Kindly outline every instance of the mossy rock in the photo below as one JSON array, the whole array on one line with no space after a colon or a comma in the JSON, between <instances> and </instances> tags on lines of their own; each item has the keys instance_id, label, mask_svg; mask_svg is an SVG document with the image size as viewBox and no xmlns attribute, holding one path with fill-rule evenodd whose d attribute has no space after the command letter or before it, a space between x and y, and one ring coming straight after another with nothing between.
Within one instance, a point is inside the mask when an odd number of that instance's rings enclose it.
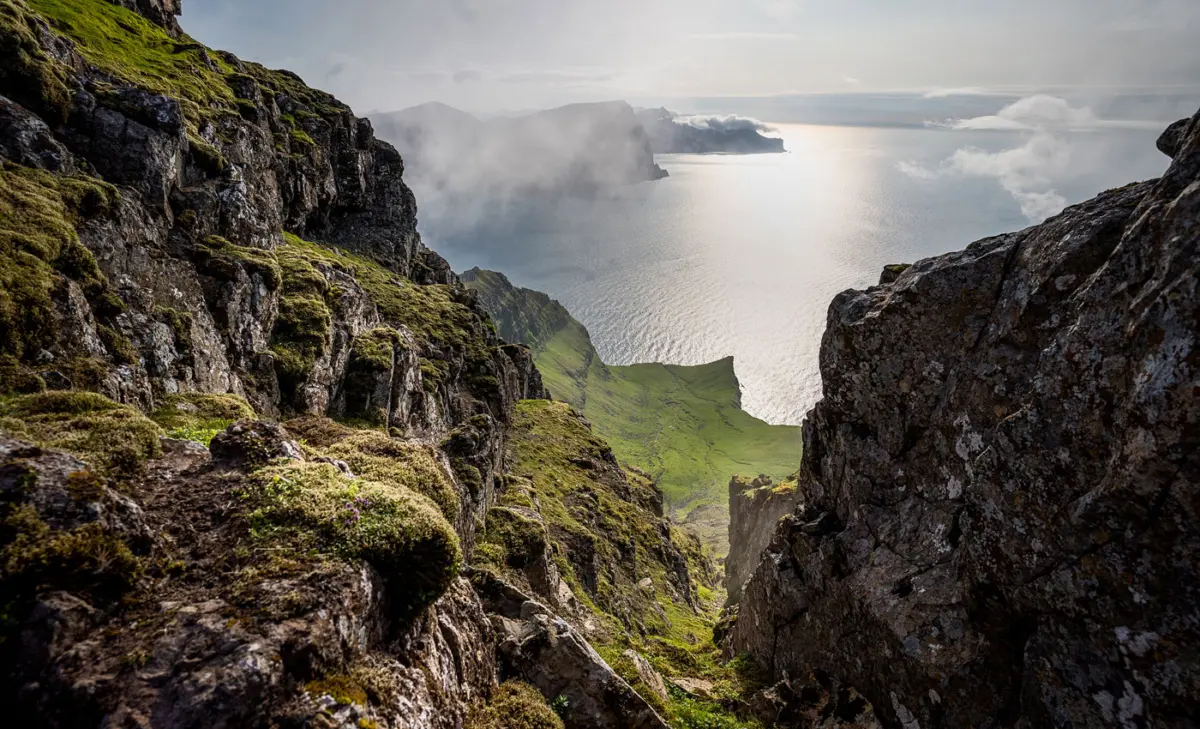
<instances>
[{"instance_id":1,"label":"mossy rock","mask_svg":"<svg viewBox=\"0 0 1200 729\"><path fill-rule=\"evenodd\" d=\"M36 20L28 5L18 0L0 3L0 92L37 113L52 126L65 122L70 111L71 99L68 84L69 69L47 55L38 41Z\"/></svg>"},{"instance_id":2,"label":"mossy rock","mask_svg":"<svg viewBox=\"0 0 1200 729\"><path fill-rule=\"evenodd\" d=\"M452 524L458 517L460 510L459 498L453 484L441 464L432 446L397 439L379 430L353 428L327 418L307 417L290 421L286 425L289 431L304 441L315 454L347 462L355 476L370 480L395 484L408 488L431 499Z\"/></svg>"},{"instance_id":3,"label":"mossy rock","mask_svg":"<svg viewBox=\"0 0 1200 729\"><path fill-rule=\"evenodd\" d=\"M4 631L6 620L12 617L11 610L42 590L67 590L88 594L104 600L115 599L134 585L142 573L143 565L123 539L94 522L68 530L54 530L40 518L35 508L29 505L2 505L0 510L0 609L0 631Z\"/></svg>"},{"instance_id":4,"label":"mossy rock","mask_svg":"<svg viewBox=\"0 0 1200 729\"><path fill-rule=\"evenodd\" d=\"M215 435L223 431L230 425L240 420L251 420L257 418L256 412L242 396L229 394L183 393L166 397L161 404L151 415L151 419L167 431L168 437L199 442L207 446Z\"/></svg>"},{"instance_id":5,"label":"mossy rock","mask_svg":"<svg viewBox=\"0 0 1200 729\"><path fill-rule=\"evenodd\" d=\"M433 501L403 485L347 477L335 466L322 463L297 462L265 468L256 473L243 493L252 508L250 521L255 539L311 555L327 555L351 561L364 560L376 568L390 585L389 594L399 617L412 618L439 597L458 574L461 559L459 543L454 530Z\"/></svg>"},{"instance_id":6,"label":"mossy rock","mask_svg":"<svg viewBox=\"0 0 1200 729\"><path fill-rule=\"evenodd\" d=\"M491 368L498 342L491 322L466 304L468 293L455 286L414 284L386 267L361 256L311 243L285 232L284 245L279 250L280 260L291 257L338 268L352 275L376 306L384 320L394 327L405 327L415 335L421 355L421 367L425 388L432 392L456 374L445 352L460 352L464 363L463 372L478 390L495 390L499 382Z\"/></svg>"},{"instance_id":7,"label":"mossy rock","mask_svg":"<svg viewBox=\"0 0 1200 729\"><path fill-rule=\"evenodd\" d=\"M10 419L21 427L14 434L44 447L60 449L72 453L108 475L120 480L139 474L149 459L161 455L161 428L133 407L118 404L99 394L76 391L51 391L0 400L0 418Z\"/></svg>"},{"instance_id":8,"label":"mossy rock","mask_svg":"<svg viewBox=\"0 0 1200 729\"><path fill-rule=\"evenodd\" d=\"M81 220L110 212L117 199L115 188L85 176L62 177L0 161L0 353L27 360L41 349L53 346L57 333L55 329L54 298L68 279L76 281L90 300L98 299L106 293L107 283L90 251L79 240L75 227Z\"/></svg>"},{"instance_id":9,"label":"mossy rock","mask_svg":"<svg viewBox=\"0 0 1200 729\"><path fill-rule=\"evenodd\" d=\"M239 270L243 270L249 275L258 274L269 289L274 290L279 288L283 280L283 274L274 252L252 247L237 245L219 236L209 236L193 250L193 255L201 272L222 281L232 281L236 279Z\"/></svg>"},{"instance_id":10,"label":"mossy rock","mask_svg":"<svg viewBox=\"0 0 1200 729\"><path fill-rule=\"evenodd\" d=\"M545 527L540 521L527 515L518 509L500 506L489 509L485 525L484 542L499 546L502 550L504 560L509 566L519 569L523 568L536 561L547 551L547 535Z\"/></svg>"},{"instance_id":11,"label":"mossy rock","mask_svg":"<svg viewBox=\"0 0 1200 729\"><path fill-rule=\"evenodd\" d=\"M507 681L499 686L487 703L476 707L465 724L465 729L564 729L564 723L538 691L530 685L516 681Z\"/></svg>"}]
</instances>

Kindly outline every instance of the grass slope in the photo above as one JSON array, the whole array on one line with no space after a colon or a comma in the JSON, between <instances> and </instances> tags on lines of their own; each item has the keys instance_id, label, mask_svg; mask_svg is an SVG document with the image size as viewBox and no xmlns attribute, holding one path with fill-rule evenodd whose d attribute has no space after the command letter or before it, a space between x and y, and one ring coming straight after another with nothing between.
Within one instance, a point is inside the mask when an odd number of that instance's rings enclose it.
<instances>
[{"instance_id":1,"label":"grass slope","mask_svg":"<svg viewBox=\"0 0 1200 729\"><path fill-rule=\"evenodd\" d=\"M769 425L740 409L740 390L731 358L699 366L650 364L607 366L596 353L586 329L559 304L541 293L513 286L502 274L476 269L463 275L463 282L478 293L481 302L492 315L503 338L530 346L548 389L555 398L572 404L592 422L597 432L607 440L618 458L649 473L664 491L670 512L692 524L704 541L721 556L727 551L727 484L734 473L765 473L780 481L795 471L800 459L800 431L797 427Z\"/></svg>"}]
</instances>

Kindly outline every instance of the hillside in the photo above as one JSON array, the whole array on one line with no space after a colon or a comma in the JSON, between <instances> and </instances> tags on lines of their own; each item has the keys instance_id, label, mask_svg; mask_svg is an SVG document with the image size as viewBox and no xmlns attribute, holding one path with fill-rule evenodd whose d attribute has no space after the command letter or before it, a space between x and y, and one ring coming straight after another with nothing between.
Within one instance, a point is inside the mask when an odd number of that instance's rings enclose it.
<instances>
[{"instance_id":1,"label":"hillside","mask_svg":"<svg viewBox=\"0 0 1200 729\"><path fill-rule=\"evenodd\" d=\"M346 106L286 71L271 70L198 44L178 26L179 0L0 0L0 698L12 723L50 727L337 727L347 729L489 729L511 723L553 729L594 729L738 726L734 708L716 699L634 690L650 660L679 680L709 676L735 694L743 690L710 638L721 593L697 538L661 517L662 493L646 477L617 468L607 445L568 407L549 402L528 348L503 341L490 317L416 231L416 205L399 154Z\"/></svg>"},{"instance_id":2,"label":"hillside","mask_svg":"<svg viewBox=\"0 0 1200 729\"><path fill-rule=\"evenodd\" d=\"M731 474L766 474L782 482L799 464L799 428L769 425L740 409L740 392L732 358L698 366L647 364L609 367L600 360L585 328L559 304L543 294L513 286L502 274L476 269L461 275L466 286L478 293L480 304L491 313L503 338L528 345L551 396L574 405L610 443L619 460L634 465L656 479L666 496L668 510L696 528L706 543L724 555L728 522L727 487Z\"/></svg>"}]
</instances>

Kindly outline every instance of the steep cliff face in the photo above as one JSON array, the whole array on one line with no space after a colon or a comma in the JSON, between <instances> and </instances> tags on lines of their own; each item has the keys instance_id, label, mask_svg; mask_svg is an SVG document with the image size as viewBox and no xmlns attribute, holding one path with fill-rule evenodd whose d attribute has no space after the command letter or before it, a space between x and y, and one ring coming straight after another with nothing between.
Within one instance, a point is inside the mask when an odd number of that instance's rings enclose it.
<instances>
[{"instance_id":1,"label":"steep cliff face","mask_svg":"<svg viewBox=\"0 0 1200 729\"><path fill-rule=\"evenodd\" d=\"M796 475L777 484L770 476L760 475L754 478L735 476L729 483L729 539L730 549L725 562L725 585L730 599L736 601L743 585L757 567L760 555L771 539L777 522L794 511L798 500Z\"/></svg>"},{"instance_id":2,"label":"steep cliff face","mask_svg":"<svg viewBox=\"0 0 1200 729\"><path fill-rule=\"evenodd\" d=\"M888 270L880 287L840 294L831 305L821 358L825 397L808 417L799 486L802 509L780 525L745 590L726 650L749 653L782 678L818 671L854 685L869 698L886 725L898 727L1183 727L1194 722L1200 667L1200 596L1196 578L1200 541L1196 511L1200 490L1200 425L1197 421L1200 245L1200 116L1172 127L1160 145L1175 160L1164 178L1110 191L1023 232L978 241L964 251Z\"/></svg>"}]
</instances>

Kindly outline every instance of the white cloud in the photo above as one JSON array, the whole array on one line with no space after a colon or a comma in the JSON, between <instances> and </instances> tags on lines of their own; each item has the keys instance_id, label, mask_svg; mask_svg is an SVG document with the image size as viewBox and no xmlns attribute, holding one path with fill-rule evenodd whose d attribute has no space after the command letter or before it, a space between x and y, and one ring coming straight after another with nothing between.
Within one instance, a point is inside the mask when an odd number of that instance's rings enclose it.
<instances>
[{"instance_id":1,"label":"white cloud","mask_svg":"<svg viewBox=\"0 0 1200 729\"><path fill-rule=\"evenodd\" d=\"M859 78L848 75L843 76L843 82L853 85L859 85L863 82Z\"/></svg>"},{"instance_id":2,"label":"white cloud","mask_svg":"<svg viewBox=\"0 0 1200 729\"><path fill-rule=\"evenodd\" d=\"M766 133L775 132L774 128L756 119L734 115L711 116L697 115L675 116L673 121L678 124L691 126L701 129L710 129L722 131L733 131L749 129Z\"/></svg>"},{"instance_id":3,"label":"white cloud","mask_svg":"<svg viewBox=\"0 0 1200 729\"><path fill-rule=\"evenodd\" d=\"M941 126L954 130L995 130L1024 132L1027 136L1021 146L997 152L989 151L972 146L962 147L934 168L909 161L899 163L898 168L913 179L930 180L951 176L995 179L1020 206L1023 214L1033 222L1039 222L1061 211L1068 202L1055 188L1056 182L1065 178L1069 172L1072 154L1071 144L1057 132L1095 128L1100 121L1089 107L1073 107L1065 99L1037 94L1006 106L994 115L955 121Z\"/></svg>"},{"instance_id":4,"label":"white cloud","mask_svg":"<svg viewBox=\"0 0 1200 729\"><path fill-rule=\"evenodd\" d=\"M1040 94L1024 98L1005 107L994 115L965 119L952 120L946 125L953 129L965 130L1031 131L1041 129L1064 129L1079 130L1097 128L1099 120L1089 107L1072 107L1068 101L1059 97Z\"/></svg>"}]
</instances>

